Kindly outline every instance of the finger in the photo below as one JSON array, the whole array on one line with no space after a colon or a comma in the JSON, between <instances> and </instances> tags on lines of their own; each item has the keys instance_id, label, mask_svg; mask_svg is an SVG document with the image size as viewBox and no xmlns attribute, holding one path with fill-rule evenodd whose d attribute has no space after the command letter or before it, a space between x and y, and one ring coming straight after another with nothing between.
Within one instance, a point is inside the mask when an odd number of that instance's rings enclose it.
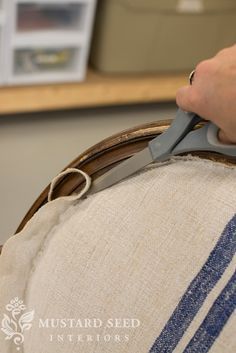
<instances>
[{"instance_id":1,"label":"finger","mask_svg":"<svg viewBox=\"0 0 236 353\"><path fill-rule=\"evenodd\" d=\"M218 134L218 137L221 142L227 144L234 144L236 143L236 139L234 138L232 138L222 130L220 130Z\"/></svg>"},{"instance_id":2,"label":"finger","mask_svg":"<svg viewBox=\"0 0 236 353\"><path fill-rule=\"evenodd\" d=\"M177 91L176 98L176 102L179 107L183 110L185 111L192 112L194 111L194 109L191 97L192 90L192 86L184 86Z\"/></svg>"}]
</instances>

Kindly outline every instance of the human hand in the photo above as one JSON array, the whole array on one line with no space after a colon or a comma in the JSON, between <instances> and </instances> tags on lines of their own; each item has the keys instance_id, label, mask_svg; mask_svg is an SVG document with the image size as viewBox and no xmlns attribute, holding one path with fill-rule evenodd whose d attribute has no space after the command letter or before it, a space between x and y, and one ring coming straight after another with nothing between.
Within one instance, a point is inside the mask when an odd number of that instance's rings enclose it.
<instances>
[{"instance_id":1,"label":"human hand","mask_svg":"<svg viewBox=\"0 0 236 353\"><path fill-rule=\"evenodd\" d=\"M179 89L176 96L176 101L179 107L186 111L193 112L205 119L213 122L220 128L219 137L220 140L225 143L236 143L236 45L222 50L214 57L208 60L201 62L196 68L192 85L186 86Z\"/></svg>"}]
</instances>

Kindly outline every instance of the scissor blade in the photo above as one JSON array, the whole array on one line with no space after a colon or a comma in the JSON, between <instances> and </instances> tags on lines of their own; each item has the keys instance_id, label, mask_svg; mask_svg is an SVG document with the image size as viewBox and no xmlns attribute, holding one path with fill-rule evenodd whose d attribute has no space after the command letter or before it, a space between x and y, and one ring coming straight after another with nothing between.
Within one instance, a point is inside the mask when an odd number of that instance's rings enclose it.
<instances>
[{"instance_id":1,"label":"scissor blade","mask_svg":"<svg viewBox=\"0 0 236 353\"><path fill-rule=\"evenodd\" d=\"M148 147L143 150L137 153L133 156L122 162L117 166L113 168L109 171L94 181L90 189L90 193L95 193L111 186L122 180L127 177L133 174L154 161L153 160L149 147Z\"/></svg>"}]
</instances>

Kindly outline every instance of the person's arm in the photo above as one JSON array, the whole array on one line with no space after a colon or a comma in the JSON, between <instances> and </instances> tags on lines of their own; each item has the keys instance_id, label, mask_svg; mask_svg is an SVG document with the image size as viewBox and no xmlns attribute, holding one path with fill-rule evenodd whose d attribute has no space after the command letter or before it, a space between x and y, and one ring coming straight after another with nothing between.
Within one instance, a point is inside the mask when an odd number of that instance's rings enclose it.
<instances>
[{"instance_id":1,"label":"person's arm","mask_svg":"<svg viewBox=\"0 0 236 353\"><path fill-rule=\"evenodd\" d=\"M176 101L180 108L186 111L193 112L205 119L214 122L220 129L219 137L222 142L229 143L236 143L236 44L235 46L220 51L214 58L201 62L196 68L194 79L192 85L186 86L179 89L176 97Z\"/></svg>"}]
</instances>

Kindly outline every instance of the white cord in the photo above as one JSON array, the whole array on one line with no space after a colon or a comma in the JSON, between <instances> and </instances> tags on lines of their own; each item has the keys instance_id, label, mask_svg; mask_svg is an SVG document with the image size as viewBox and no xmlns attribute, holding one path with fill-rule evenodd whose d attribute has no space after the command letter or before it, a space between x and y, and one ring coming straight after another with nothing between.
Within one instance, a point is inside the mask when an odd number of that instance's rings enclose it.
<instances>
[{"instance_id":1,"label":"white cord","mask_svg":"<svg viewBox=\"0 0 236 353\"><path fill-rule=\"evenodd\" d=\"M65 196L59 197L59 199L65 199L69 201L74 201L80 199L89 189L91 185L91 179L89 175L81 170L74 168L69 168L62 172L53 179L50 185L50 189L48 195L48 202L52 201L52 195L54 191L56 185L61 178L71 173L77 173L83 175L85 179L86 183L83 189L79 193L75 195Z\"/></svg>"}]
</instances>

